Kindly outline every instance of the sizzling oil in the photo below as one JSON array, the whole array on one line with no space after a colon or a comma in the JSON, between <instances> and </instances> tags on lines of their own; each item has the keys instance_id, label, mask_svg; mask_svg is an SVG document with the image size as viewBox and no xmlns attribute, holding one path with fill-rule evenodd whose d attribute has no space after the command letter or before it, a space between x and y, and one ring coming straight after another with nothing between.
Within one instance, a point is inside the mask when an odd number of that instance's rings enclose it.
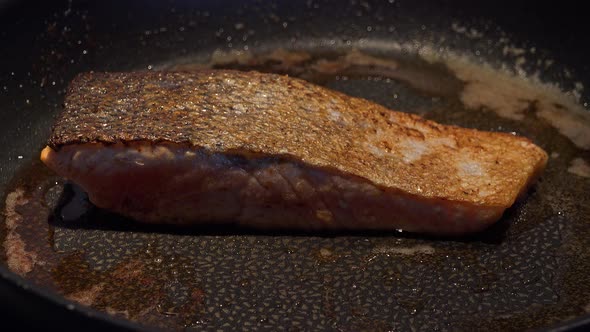
<instances>
[{"instance_id":1,"label":"sizzling oil","mask_svg":"<svg viewBox=\"0 0 590 332\"><path fill-rule=\"evenodd\" d=\"M15 177L7 193L6 222L2 225L0 239L4 245L1 258L10 268L40 286L49 288L76 302L145 324L167 328L230 328L234 326L295 329L324 328L351 330L374 329L463 329L482 328L514 330L543 326L585 313L589 304L590 284L580 283L590 271L590 190L590 180L583 171L590 158L583 136L590 122L573 100L541 85L455 59L435 61L414 56L372 54L357 51L334 53L277 50L264 54L215 53L209 62L194 63L188 60L160 65L160 69L230 68L282 73L297 76L355 96L367 98L393 109L416 113L438 122L486 130L512 132L529 137L553 155L541 180L528 195L505 213L503 219L486 232L461 239L437 239L396 232L388 234L264 234L238 229L203 228L189 229L142 225L93 207L81 190L60 180L35 161ZM551 114L560 119L573 117L576 121L556 121ZM496 101L489 91L501 94ZM500 84L516 87L507 91Z\"/></svg>"}]
</instances>

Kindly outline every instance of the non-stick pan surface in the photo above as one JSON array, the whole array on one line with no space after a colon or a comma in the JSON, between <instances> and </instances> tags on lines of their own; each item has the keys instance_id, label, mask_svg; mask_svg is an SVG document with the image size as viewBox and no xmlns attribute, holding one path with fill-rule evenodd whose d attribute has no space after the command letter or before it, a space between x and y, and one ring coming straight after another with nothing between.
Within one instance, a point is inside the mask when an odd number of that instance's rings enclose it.
<instances>
[{"instance_id":1,"label":"non-stick pan surface","mask_svg":"<svg viewBox=\"0 0 590 332\"><path fill-rule=\"evenodd\" d=\"M61 306L123 326L138 324L145 328L209 330L474 330L509 330L538 329L585 316L590 309L590 254L589 199L590 182L583 171L569 172L574 159L589 161L589 152L534 115L540 107L532 100L522 119L511 119L485 109L466 109L459 97L467 85L442 61L426 61L420 52L452 51L497 66L504 65L531 74L540 68L539 79L582 94L580 104L588 98L581 87L588 84L589 70L583 61L590 52L579 39L584 24L560 18L558 28L528 13L528 3L497 2L478 4L450 1L378 1L212 2L108 1L93 5L85 3L7 4L3 9L0 99L3 132L0 151L1 183L4 193L4 221L0 227L2 276ZM379 102L393 109L417 113L442 122L488 130L515 132L529 137L553 154L544 178L490 230L464 239L440 239L402 233L334 233L330 234L268 233L217 227L187 229L141 225L93 207L77 187L58 178L36 161L69 80L80 71L195 69L205 66L270 71L295 75L329 87ZM361 53L364 60L344 65L348 55ZM549 7L537 3L545 18ZM575 9L562 7L562 14ZM565 28L570 34L560 38Z\"/></svg>"}]
</instances>

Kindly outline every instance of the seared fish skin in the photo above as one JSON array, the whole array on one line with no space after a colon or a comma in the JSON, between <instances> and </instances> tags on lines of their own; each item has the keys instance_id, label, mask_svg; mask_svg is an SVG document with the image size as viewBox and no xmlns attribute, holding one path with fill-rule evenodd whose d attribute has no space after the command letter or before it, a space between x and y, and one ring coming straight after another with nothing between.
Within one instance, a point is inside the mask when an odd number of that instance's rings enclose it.
<instances>
[{"instance_id":1,"label":"seared fish skin","mask_svg":"<svg viewBox=\"0 0 590 332\"><path fill-rule=\"evenodd\" d=\"M84 73L75 78L68 89L64 110L57 119L41 158L46 165L84 188L95 205L145 222L158 223L179 223L226 222L266 229L395 229L443 235L457 235L482 230L497 220L541 173L547 161L547 153L527 139L509 134L487 132L438 124L413 115L395 112L363 99L355 98L290 77L252 72L222 71L204 71L194 73L172 72Z\"/></svg>"}]
</instances>

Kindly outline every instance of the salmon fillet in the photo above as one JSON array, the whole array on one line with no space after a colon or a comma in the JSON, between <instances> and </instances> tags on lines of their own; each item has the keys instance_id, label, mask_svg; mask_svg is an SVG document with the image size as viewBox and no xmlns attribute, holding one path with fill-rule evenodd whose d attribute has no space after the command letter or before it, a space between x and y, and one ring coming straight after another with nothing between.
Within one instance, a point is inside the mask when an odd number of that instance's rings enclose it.
<instances>
[{"instance_id":1,"label":"salmon fillet","mask_svg":"<svg viewBox=\"0 0 590 332\"><path fill-rule=\"evenodd\" d=\"M78 75L69 86L64 109L57 119L41 159L51 169L81 186L95 205L144 222L181 224L228 223L263 229L338 230L402 230L443 235L458 235L482 230L498 220L502 215L541 173L547 161L547 153L526 138L508 134L482 131L438 124L413 115L393 111L363 99L355 98L290 77L252 72L224 71L204 71L195 73L173 72L88 73Z\"/></svg>"}]
</instances>

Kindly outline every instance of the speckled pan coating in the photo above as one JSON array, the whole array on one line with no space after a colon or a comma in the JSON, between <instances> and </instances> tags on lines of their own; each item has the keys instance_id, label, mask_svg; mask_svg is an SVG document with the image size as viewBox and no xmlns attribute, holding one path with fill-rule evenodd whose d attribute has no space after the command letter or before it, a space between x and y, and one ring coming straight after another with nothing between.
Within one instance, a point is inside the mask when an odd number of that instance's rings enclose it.
<instances>
[{"instance_id":1,"label":"speckled pan coating","mask_svg":"<svg viewBox=\"0 0 590 332\"><path fill-rule=\"evenodd\" d=\"M387 105L411 111L427 110L427 117L439 122L484 129L497 128L525 133L549 151L559 151L561 156L550 161L542 179L527 199L508 210L499 223L475 237L460 240L413 237L403 233L332 234L321 236L288 233L270 234L239 230L183 229L137 224L93 207L78 188L67 185L39 162L18 174L7 193L22 193L9 215L13 220L0 224L1 262L5 264L8 237L25 246L21 257L35 257L32 270L23 276L28 280L74 301L153 328L200 331L235 330L280 330L295 331L318 330L351 331L426 330L455 331L459 330L518 331L540 328L586 313L590 296L589 283L581 283L590 271L590 230L588 226L590 181L567 172L569 160L581 152L536 117L522 123L504 119L491 112L474 113L447 101L436 101L411 93L400 84L383 80L350 79L330 82L329 86L347 93L376 99ZM405 248L432 248L413 255L399 254ZM390 91L405 95L393 104ZM13 271L28 270L30 260Z\"/></svg>"}]
</instances>

